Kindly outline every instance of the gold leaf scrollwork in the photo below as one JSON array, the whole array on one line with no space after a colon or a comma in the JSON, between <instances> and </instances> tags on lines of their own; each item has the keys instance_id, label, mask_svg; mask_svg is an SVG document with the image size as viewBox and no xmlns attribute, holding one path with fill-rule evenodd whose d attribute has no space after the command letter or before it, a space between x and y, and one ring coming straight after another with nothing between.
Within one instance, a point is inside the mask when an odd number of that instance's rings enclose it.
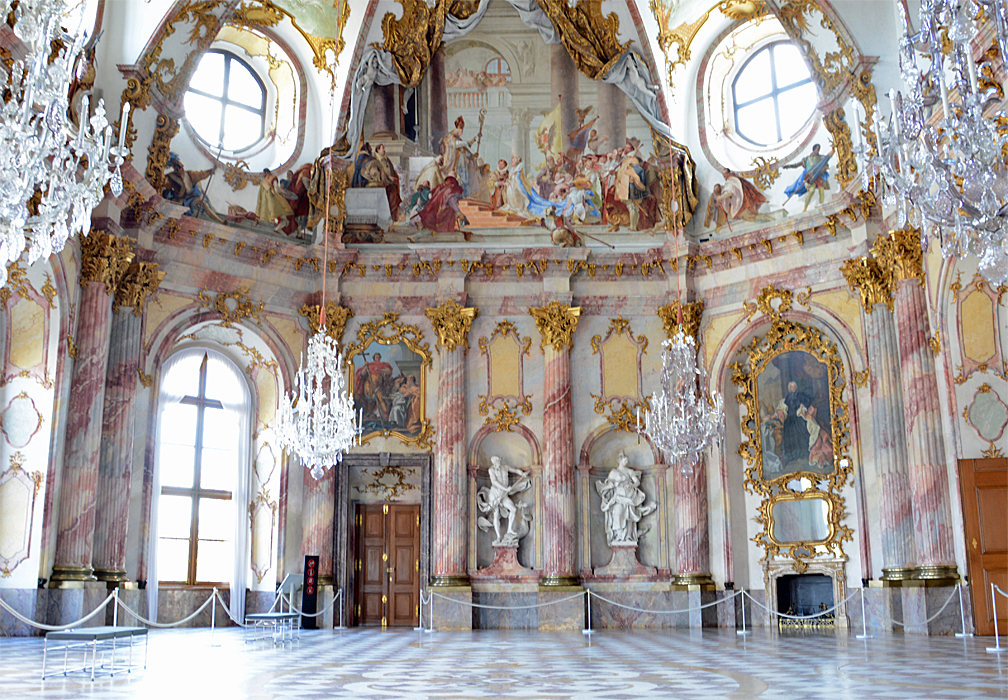
<instances>
[{"instance_id":1,"label":"gold leaf scrollwork","mask_svg":"<svg viewBox=\"0 0 1008 700\"><path fill-rule=\"evenodd\" d=\"M97 282L104 284L107 292L111 294L121 282L134 258L131 240L125 236L119 237L96 230L81 238L81 261L80 284L83 289L88 283Z\"/></svg>"},{"instance_id":2,"label":"gold leaf scrollwork","mask_svg":"<svg viewBox=\"0 0 1008 700\"><path fill-rule=\"evenodd\" d=\"M437 0L433 7L429 6L426 0L398 0L403 9L401 18L397 18L393 12L386 13L382 21L383 42L374 46L389 52L402 84L408 87L417 87L430 63L432 56L441 46L446 15L450 14L460 19L467 19L476 11L476 4L470 0Z\"/></svg>"},{"instance_id":3,"label":"gold leaf scrollwork","mask_svg":"<svg viewBox=\"0 0 1008 700\"><path fill-rule=\"evenodd\" d=\"M259 185L263 175L250 172L247 161L240 160L236 163L224 162L224 178L226 183L230 186L233 191L238 191L243 189L249 184Z\"/></svg>"},{"instance_id":4,"label":"gold leaf scrollwork","mask_svg":"<svg viewBox=\"0 0 1008 700\"><path fill-rule=\"evenodd\" d=\"M134 315L140 315L145 304L148 296L156 296L157 291L166 274L165 271L159 270L158 264L149 262L133 262L126 271L121 282L116 289L113 304L113 312L118 312L121 306L132 307Z\"/></svg>"},{"instance_id":5,"label":"gold leaf scrollwork","mask_svg":"<svg viewBox=\"0 0 1008 700\"><path fill-rule=\"evenodd\" d=\"M557 301L552 301L543 307L530 307L529 312L534 319L541 336L540 347L545 350L546 346L552 346L555 351L559 352L566 348L571 348L574 333L576 330L581 311L581 307L572 307L568 304Z\"/></svg>"},{"instance_id":6,"label":"gold leaf scrollwork","mask_svg":"<svg viewBox=\"0 0 1008 700\"><path fill-rule=\"evenodd\" d=\"M847 454L850 443L849 414L842 395L846 380L837 347L819 329L781 318L778 312L773 318L767 335L755 337L739 350L739 360L731 364L731 380L738 388L738 400L746 413L741 417L742 441L737 451L747 464L744 488L763 497L757 521L763 525L763 531L752 539L765 549L764 561L783 553L800 563L821 553L845 557L842 544L852 539L852 530L840 523L847 514L841 491L854 471ZM792 351L803 351L825 367L830 411L829 421L833 460L832 470L825 474L808 470L793 471L771 478L763 478L763 436L758 377L775 357ZM829 534L824 540L812 541L780 542L774 536L773 506L781 501L821 498L828 503Z\"/></svg>"},{"instance_id":7,"label":"gold leaf scrollwork","mask_svg":"<svg viewBox=\"0 0 1008 700\"><path fill-rule=\"evenodd\" d=\"M396 429L377 430L364 434L361 438L362 444L378 437L394 437L409 445L414 445L420 449L430 448L435 433L426 413L426 375L432 363L432 359L429 344L423 341L423 333L417 325L400 323L398 312L386 312L382 319L362 324L358 329L356 341L347 346L344 356L351 383L353 385L353 357L364 353L372 343L391 346L403 342L410 351L421 357L419 397L420 402L420 428L415 436Z\"/></svg>"},{"instance_id":8,"label":"gold leaf scrollwork","mask_svg":"<svg viewBox=\"0 0 1008 700\"><path fill-rule=\"evenodd\" d=\"M870 370L867 368L862 371L852 370L852 377L854 385L860 388L864 388L868 383L870 379Z\"/></svg>"},{"instance_id":9,"label":"gold leaf scrollwork","mask_svg":"<svg viewBox=\"0 0 1008 700\"><path fill-rule=\"evenodd\" d=\"M54 300L57 294L57 289L53 286L51 276L46 272L46 280L40 291L47 300L50 308L54 310L55 306Z\"/></svg>"},{"instance_id":10,"label":"gold leaf scrollwork","mask_svg":"<svg viewBox=\"0 0 1008 700\"><path fill-rule=\"evenodd\" d=\"M341 344L347 323L353 315L352 310L339 304L332 300L326 300L326 317L325 321L326 335L334 339L338 345ZM321 305L313 305L305 304L299 310L299 315L307 318L310 330L313 334L318 332L320 325Z\"/></svg>"},{"instance_id":11,"label":"gold leaf scrollwork","mask_svg":"<svg viewBox=\"0 0 1008 700\"><path fill-rule=\"evenodd\" d=\"M917 279L923 286L924 282L923 263L923 253L920 240L921 233L917 228L909 227L892 231L888 236L877 238L871 249L872 253L884 272L888 276L891 289L895 291L899 281L909 279Z\"/></svg>"},{"instance_id":12,"label":"gold leaf scrollwork","mask_svg":"<svg viewBox=\"0 0 1008 700\"><path fill-rule=\"evenodd\" d=\"M619 43L619 17L614 11L604 16L601 9L602 3L595 0L578 0L573 7L568 0L537 0L539 6L547 15L576 66L584 75L593 80L601 80L626 51L632 42Z\"/></svg>"},{"instance_id":13,"label":"gold leaf scrollwork","mask_svg":"<svg viewBox=\"0 0 1008 700\"><path fill-rule=\"evenodd\" d=\"M769 11L767 5L761 0L721 0L718 5L718 10L726 17L732 20L739 21L745 21L754 20L766 16Z\"/></svg>"},{"instance_id":14,"label":"gold leaf scrollwork","mask_svg":"<svg viewBox=\"0 0 1008 700\"><path fill-rule=\"evenodd\" d=\"M201 309L211 309L217 312L221 318L220 325L228 327L247 318L253 318L259 326L262 322L259 315L263 310L264 306L263 302L253 302L249 296L247 288L242 287L232 292L220 292L212 300L208 290L201 290L198 295Z\"/></svg>"},{"instance_id":15,"label":"gold leaf scrollwork","mask_svg":"<svg viewBox=\"0 0 1008 700\"><path fill-rule=\"evenodd\" d=\"M465 351L469 348L468 337L473 321L478 314L478 309L464 307L454 300L447 300L438 306L426 308L425 314L430 321L438 338L437 348L443 347L450 352L460 347Z\"/></svg>"},{"instance_id":16,"label":"gold leaf scrollwork","mask_svg":"<svg viewBox=\"0 0 1008 700\"><path fill-rule=\"evenodd\" d=\"M864 256L846 261L840 268L851 289L859 293L861 303L866 314L871 314L876 305L883 304L891 311L893 310L893 296L890 278L875 259Z\"/></svg>"},{"instance_id":17,"label":"gold leaf scrollwork","mask_svg":"<svg viewBox=\"0 0 1008 700\"><path fill-rule=\"evenodd\" d=\"M758 310L774 319L778 319L784 314L788 313L792 309L793 291L778 288L772 285L768 285L760 291L754 304L743 302L749 318Z\"/></svg>"},{"instance_id":18,"label":"gold leaf scrollwork","mask_svg":"<svg viewBox=\"0 0 1008 700\"><path fill-rule=\"evenodd\" d=\"M699 342L699 334L704 306L703 300L682 303L678 300L674 300L669 304L659 307L657 313L663 323L663 328L667 338L672 339L677 334L679 327L679 309L682 308L682 325L684 334L693 336Z\"/></svg>"},{"instance_id":19,"label":"gold leaf scrollwork","mask_svg":"<svg viewBox=\"0 0 1008 700\"><path fill-rule=\"evenodd\" d=\"M659 25L658 43L666 58L666 67L671 88L674 68L678 65L686 66L691 58L690 46L697 33L707 20L713 8L707 11L691 23L684 22L672 29L669 25L672 8L661 0L651 0L650 5L653 14ZM674 57L669 53L675 48Z\"/></svg>"},{"instance_id":20,"label":"gold leaf scrollwork","mask_svg":"<svg viewBox=\"0 0 1008 700\"><path fill-rule=\"evenodd\" d=\"M179 121L164 114L158 114L156 121L155 132L148 150L148 157L145 178L157 192L161 193L165 186L165 168L169 159L170 149L170 143L179 130Z\"/></svg>"},{"instance_id":21,"label":"gold leaf scrollwork","mask_svg":"<svg viewBox=\"0 0 1008 700\"><path fill-rule=\"evenodd\" d=\"M0 288L0 302L5 306L11 297L14 291L22 298L26 299L30 298L29 288L29 284L26 270L19 265L17 259L7 264L8 283L4 287Z\"/></svg>"},{"instance_id":22,"label":"gold leaf scrollwork","mask_svg":"<svg viewBox=\"0 0 1008 700\"><path fill-rule=\"evenodd\" d=\"M850 128L845 118L845 112L843 107L838 107L824 116L824 124L831 135L834 151L837 157L837 172L836 176L839 183L844 186L856 177L858 170L856 160L854 156Z\"/></svg>"},{"instance_id":23,"label":"gold leaf scrollwork","mask_svg":"<svg viewBox=\"0 0 1008 700\"><path fill-rule=\"evenodd\" d=\"M142 368L138 366L137 369L138 374L138 378L140 382L144 387L148 388L152 387L153 383L153 379L152 375L146 374L143 372Z\"/></svg>"},{"instance_id":24,"label":"gold leaf scrollwork","mask_svg":"<svg viewBox=\"0 0 1008 700\"><path fill-rule=\"evenodd\" d=\"M146 53L143 59L143 67L146 75L152 77L160 94L170 103L177 103L187 87L199 61L219 33L221 16L229 11L232 3L224 0L186 0L179 9L164 25L164 30L152 50ZM162 58L163 47L166 39L174 34L177 26L190 26L186 43L193 46L193 50L186 55L181 66L176 67L174 58Z\"/></svg>"},{"instance_id":25,"label":"gold leaf scrollwork","mask_svg":"<svg viewBox=\"0 0 1008 700\"><path fill-rule=\"evenodd\" d=\"M481 354L487 359L487 378L488 390L486 395L479 395L480 401L478 408L480 415L486 417L485 425L495 424L495 432L511 432L512 427L520 422L518 411L527 416L532 412L531 395L523 395L523 358L530 356L531 338L527 336L523 337L519 335L516 325L507 319L499 321L489 337L481 337L478 342ZM517 394L493 394L493 364L491 354L491 346L495 340L506 337L513 339L517 358L518 375L516 384Z\"/></svg>"},{"instance_id":26,"label":"gold leaf scrollwork","mask_svg":"<svg viewBox=\"0 0 1008 700\"><path fill-rule=\"evenodd\" d=\"M752 160L752 169L750 172L754 182L762 191L770 188L780 175L779 165L776 159L770 160L762 156L758 156Z\"/></svg>"}]
</instances>

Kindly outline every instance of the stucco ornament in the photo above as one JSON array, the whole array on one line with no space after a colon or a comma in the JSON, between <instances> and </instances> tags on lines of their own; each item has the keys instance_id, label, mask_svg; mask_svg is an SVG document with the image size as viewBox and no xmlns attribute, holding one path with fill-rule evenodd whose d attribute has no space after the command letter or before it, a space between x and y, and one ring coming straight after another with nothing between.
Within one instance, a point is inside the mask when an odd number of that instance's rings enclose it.
<instances>
[{"instance_id":1,"label":"stucco ornament","mask_svg":"<svg viewBox=\"0 0 1008 700\"><path fill-rule=\"evenodd\" d=\"M646 495L640 488L641 479L640 472L629 467L627 457L622 450L618 457L618 465L610 471L606 479L595 483L602 500L601 509L605 517L605 525L608 544L637 544L639 536L644 533L638 530L638 524L642 518L655 511L656 503L645 504Z\"/></svg>"},{"instance_id":2,"label":"stucco ornament","mask_svg":"<svg viewBox=\"0 0 1008 700\"><path fill-rule=\"evenodd\" d=\"M527 471L503 464L499 456L493 455L488 473L492 485L480 489L477 494L477 504L481 512L490 516L478 518L478 527L486 533L492 526L496 535L492 545L516 546L521 538L528 534L531 515L527 511L527 504L514 502L510 496L528 490L532 484ZM501 532L501 518L507 518L506 531ZM511 474L519 477L514 483L510 483Z\"/></svg>"}]
</instances>

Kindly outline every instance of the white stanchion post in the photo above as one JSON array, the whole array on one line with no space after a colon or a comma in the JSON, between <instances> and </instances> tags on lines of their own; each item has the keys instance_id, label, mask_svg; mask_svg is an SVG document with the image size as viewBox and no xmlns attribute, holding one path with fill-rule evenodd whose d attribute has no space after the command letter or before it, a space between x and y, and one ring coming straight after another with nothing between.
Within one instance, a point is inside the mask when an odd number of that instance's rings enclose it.
<instances>
[{"instance_id":1,"label":"white stanchion post","mask_svg":"<svg viewBox=\"0 0 1008 700\"><path fill-rule=\"evenodd\" d=\"M975 636L971 633L966 633L965 622L964 606L961 581L957 586L959 597L962 629L961 633L957 633L954 635L958 638L965 638Z\"/></svg>"},{"instance_id":2,"label":"white stanchion post","mask_svg":"<svg viewBox=\"0 0 1008 700\"><path fill-rule=\"evenodd\" d=\"M987 647L985 651L992 653L999 653L1008 650L1008 647L1001 647L998 628L997 601L996 585L991 582L991 601L994 621L996 646L992 647Z\"/></svg>"},{"instance_id":3,"label":"white stanchion post","mask_svg":"<svg viewBox=\"0 0 1008 700\"><path fill-rule=\"evenodd\" d=\"M856 639L868 639L872 637L872 635L868 635L866 629L865 595L865 589L862 585L860 598L861 600L862 624L863 630L861 635L856 635Z\"/></svg>"},{"instance_id":4,"label":"white stanchion post","mask_svg":"<svg viewBox=\"0 0 1008 700\"><path fill-rule=\"evenodd\" d=\"M211 608L211 641L210 645L211 647L215 646L214 642L215 628L215 615L217 603L217 588L214 586L212 596L213 596L213 600Z\"/></svg>"},{"instance_id":5,"label":"white stanchion post","mask_svg":"<svg viewBox=\"0 0 1008 700\"><path fill-rule=\"evenodd\" d=\"M433 633L433 592L431 592L428 602L429 620L429 628L424 633Z\"/></svg>"},{"instance_id":6,"label":"white stanchion post","mask_svg":"<svg viewBox=\"0 0 1008 700\"><path fill-rule=\"evenodd\" d=\"M344 625L344 608L343 593L343 589L340 589L338 593L339 601L339 617L340 621L338 629L347 629Z\"/></svg>"},{"instance_id":7,"label":"white stanchion post","mask_svg":"<svg viewBox=\"0 0 1008 700\"><path fill-rule=\"evenodd\" d=\"M742 630L736 630L737 635L745 635L749 634L746 628L745 603L745 599L746 593L743 586L740 590L740 602L742 617L742 622L743 626Z\"/></svg>"},{"instance_id":8,"label":"white stanchion post","mask_svg":"<svg viewBox=\"0 0 1008 700\"><path fill-rule=\"evenodd\" d=\"M418 624L419 625L413 629L416 631L420 631L424 630L423 621L424 599L423 590L421 589L419 596Z\"/></svg>"},{"instance_id":9,"label":"white stanchion post","mask_svg":"<svg viewBox=\"0 0 1008 700\"><path fill-rule=\"evenodd\" d=\"M113 627L118 626L117 619L118 621L118 610L119 602L118 593L119 589L117 586L113 591L113 595L114 599L113 603L114 607L113 618Z\"/></svg>"},{"instance_id":10,"label":"white stanchion post","mask_svg":"<svg viewBox=\"0 0 1008 700\"><path fill-rule=\"evenodd\" d=\"M593 630L592 631L591 608L591 590L587 588L586 592L587 598L587 628L582 630L584 635L591 635Z\"/></svg>"}]
</instances>

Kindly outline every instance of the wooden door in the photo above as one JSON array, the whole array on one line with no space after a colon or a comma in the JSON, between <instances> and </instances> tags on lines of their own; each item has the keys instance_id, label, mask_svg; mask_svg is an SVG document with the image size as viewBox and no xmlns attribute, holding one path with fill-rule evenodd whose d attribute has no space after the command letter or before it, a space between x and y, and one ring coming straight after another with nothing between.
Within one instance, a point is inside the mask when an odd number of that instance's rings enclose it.
<instances>
[{"instance_id":1,"label":"wooden door","mask_svg":"<svg viewBox=\"0 0 1008 700\"><path fill-rule=\"evenodd\" d=\"M994 609L991 598L991 583L995 584L1008 593L1008 497L1008 459L965 459L959 461L959 469L969 567L969 578L975 622L978 634L991 636L994 632ZM1008 629L1008 599L998 593L996 604L999 630L1003 635Z\"/></svg>"},{"instance_id":2,"label":"wooden door","mask_svg":"<svg viewBox=\"0 0 1008 700\"><path fill-rule=\"evenodd\" d=\"M356 618L359 625L417 626L418 621L419 590L419 552L420 546L419 505L371 504L357 506L355 524L357 532L357 559L355 563L356 581Z\"/></svg>"}]
</instances>

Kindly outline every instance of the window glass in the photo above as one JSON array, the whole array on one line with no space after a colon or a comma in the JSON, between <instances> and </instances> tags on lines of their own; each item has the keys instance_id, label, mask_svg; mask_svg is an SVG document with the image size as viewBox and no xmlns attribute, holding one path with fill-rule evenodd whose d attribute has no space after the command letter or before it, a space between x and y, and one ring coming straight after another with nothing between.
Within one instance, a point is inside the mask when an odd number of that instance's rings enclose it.
<instances>
[{"instance_id":1,"label":"window glass","mask_svg":"<svg viewBox=\"0 0 1008 700\"><path fill-rule=\"evenodd\" d=\"M746 62L736 76L732 86L735 109L736 132L751 143L761 146L772 146L790 139L797 134L813 115L817 104L817 93L806 65L798 49L790 42L776 42L759 49Z\"/></svg>"},{"instance_id":2,"label":"window glass","mask_svg":"<svg viewBox=\"0 0 1008 700\"><path fill-rule=\"evenodd\" d=\"M251 146L263 137L265 130L265 107L266 93L264 84L251 67L236 55L222 51L210 51L205 54L193 75L184 102L187 120L199 138L209 146L237 152Z\"/></svg>"}]
</instances>

